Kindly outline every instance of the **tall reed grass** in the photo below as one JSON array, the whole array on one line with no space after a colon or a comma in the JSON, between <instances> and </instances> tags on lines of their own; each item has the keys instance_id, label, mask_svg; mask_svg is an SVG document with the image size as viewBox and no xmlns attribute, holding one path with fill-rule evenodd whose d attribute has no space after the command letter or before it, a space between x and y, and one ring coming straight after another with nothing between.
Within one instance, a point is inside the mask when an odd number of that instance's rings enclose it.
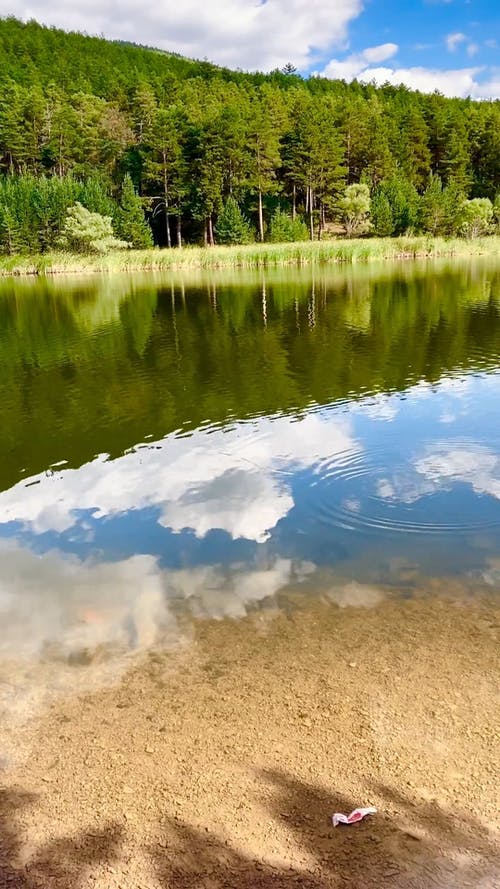
<instances>
[{"instance_id":1,"label":"tall reed grass","mask_svg":"<svg viewBox=\"0 0 500 889\"><path fill-rule=\"evenodd\" d=\"M102 256L73 255L68 253L54 253L32 256L0 256L0 275L49 275L94 272L109 273L123 271L162 271L190 269L244 268L259 268L327 263L352 263L382 260L420 258L456 255L500 255L500 237L495 236L473 240L420 237L347 240L277 244L258 244L237 246L197 247L186 247L178 249L153 249L141 251L122 251Z\"/></svg>"}]
</instances>

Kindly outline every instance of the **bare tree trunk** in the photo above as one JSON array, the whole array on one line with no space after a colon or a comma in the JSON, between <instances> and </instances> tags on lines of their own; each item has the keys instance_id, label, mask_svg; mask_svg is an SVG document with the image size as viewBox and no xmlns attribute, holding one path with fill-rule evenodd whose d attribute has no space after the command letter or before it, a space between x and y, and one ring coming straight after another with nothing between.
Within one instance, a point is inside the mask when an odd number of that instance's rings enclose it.
<instances>
[{"instance_id":1,"label":"bare tree trunk","mask_svg":"<svg viewBox=\"0 0 500 889\"><path fill-rule=\"evenodd\" d=\"M171 242L170 223L170 219L168 209L166 205L165 212L165 227L166 231L167 247L171 248L172 245Z\"/></svg>"},{"instance_id":2,"label":"bare tree trunk","mask_svg":"<svg viewBox=\"0 0 500 889\"><path fill-rule=\"evenodd\" d=\"M215 245L213 227L213 223L212 214L210 214L208 218L208 229L209 243L212 247Z\"/></svg>"},{"instance_id":3,"label":"bare tree trunk","mask_svg":"<svg viewBox=\"0 0 500 889\"><path fill-rule=\"evenodd\" d=\"M296 187L295 182L292 187L292 220L295 221L296 217Z\"/></svg>"},{"instance_id":4,"label":"bare tree trunk","mask_svg":"<svg viewBox=\"0 0 500 889\"><path fill-rule=\"evenodd\" d=\"M208 221L209 220L205 219L204 226L204 246L207 247L208 245Z\"/></svg>"},{"instance_id":5,"label":"bare tree trunk","mask_svg":"<svg viewBox=\"0 0 500 889\"><path fill-rule=\"evenodd\" d=\"M177 236L177 245L178 247L182 247L182 219L180 213L179 213L177 217L177 224L176 228Z\"/></svg>"},{"instance_id":6,"label":"bare tree trunk","mask_svg":"<svg viewBox=\"0 0 500 889\"><path fill-rule=\"evenodd\" d=\"M321 241L322 233L324 229L325 219L325 215L324 206L322 202L320 204L318 218L318 241Z\"/></svg>"},{"instance_id":7,"label":"bare tree trunk","mask_svg":"<svg viewBox=\"0 0 500 889\"><path fill-rule=\"evenodd\" d=\"M169 215L169 204L168 185L168 181L166 157L166 153L167 152L163 151L163 168L164 190L165 212L166 237L167 241L167 247L171 248L170 220Z\"/></svg>"},{"instance_id":8,"label":"bare tree trunk","mask_svg":"<svg viewBox=\"0 0 500 889\"><path fill-rule=\"evenodd\" d=\"M310 240L314 240L314 228L313 205L313 195L312 188L310 187L308 188L309 194L309 220L310 236Z\"/></svg>"},{"instance_id":9,"label":"bare tree trunk","mask_svg":"<svg viewBox=\"0 0 500 889\"><path fill-rule=\"evenodd\" d=\"M259 187L258 200L258 213L259 229L259 233L260 241L263 242L264 240L264 230L263 213L262 196L262 192Z\"/></svg>"},{"instance_id":10,"label":"bare tree trunk","mask_svg":"<svg viewBox=\"0 0 500 889\"><path fill-rule=\"evenodd\" d=\"M62 135L61 133L59 140L59 153L58 168L58 172L59 178L62 178L64 174L62 156Z\"/></svg>"}]
</instances>

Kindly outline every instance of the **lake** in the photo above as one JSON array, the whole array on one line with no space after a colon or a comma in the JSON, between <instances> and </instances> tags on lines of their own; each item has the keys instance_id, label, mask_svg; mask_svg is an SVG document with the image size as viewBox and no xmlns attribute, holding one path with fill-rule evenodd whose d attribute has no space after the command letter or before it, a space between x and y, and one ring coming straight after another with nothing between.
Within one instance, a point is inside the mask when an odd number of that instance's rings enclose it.
<instances>
[{"instance_id":1,"label":"lake","mask_svg":"<svg viewBox=\"0 0 500 889\"><path fill-rule=\"evenodd\" d=\"M19 659L76 664L91 663L94 651L137 651L161 641L174 646L192 618L237 618L261 609L293 609L312 597L322 597L342 607L375 605L382 594L405 598L460 589L466 598L500 589L500 263L484 258L343 267L298 268L264 271L0 281L0 657L4 663Z\"/></svg>"}]
</instances>

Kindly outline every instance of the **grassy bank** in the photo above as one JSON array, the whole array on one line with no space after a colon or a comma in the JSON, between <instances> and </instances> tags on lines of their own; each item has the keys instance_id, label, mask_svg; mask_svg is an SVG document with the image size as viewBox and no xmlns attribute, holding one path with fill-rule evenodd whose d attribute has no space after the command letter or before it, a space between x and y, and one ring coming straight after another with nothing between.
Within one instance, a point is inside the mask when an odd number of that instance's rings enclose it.
<instances>
[{"instance_id":1,"label":"grassy bank","mask_svg":"<svg viewBox=\"0 0 500 889\"><path fill-rule=\"evenodd\" d=\"M500 254L500 236L471 240L422 237L345 240L318 242L301 242L282 244L259 244L213 248L195 247L167 250L122 251L103 256L89 256L58 253L30 256L0 256L0 275L48 275L90 272L145 271L160 271L192 269L276 267L289 264L348 263L460 255Z\"/></svg>"}]
</instances>

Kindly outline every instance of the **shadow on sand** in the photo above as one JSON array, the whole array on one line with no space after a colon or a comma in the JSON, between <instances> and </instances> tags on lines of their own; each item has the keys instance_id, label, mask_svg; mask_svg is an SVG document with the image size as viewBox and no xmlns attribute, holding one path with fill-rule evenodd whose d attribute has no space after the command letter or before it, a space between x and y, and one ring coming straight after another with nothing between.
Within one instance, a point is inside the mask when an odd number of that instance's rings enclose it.
<instances>
[{"instance_id":1,"label":"shadow on sand","mask_svg":"<svg viewBox=\"0 0 500 889\"><path fill-rule=\"evenodd\" d=\"M113 861L118 853L122 838L121 828L111 824L103 830L87 833L82 832L75 836L55 840L47 845L37 849L33 857L24 866L21 859L26 853L22 836L16 832L15 825L20 818L29 817L29 809L36 801L36 795L11 790L0 789L0 889L73 889L85 885L84 881L87 868L98 863L109 864Z\"/></svg>"},{"instance_id":2,"label":"shadow on sand","mask_svg":"<svg viewBox=\"0 0 500 889\"><path fill-rule=\"evenodd\" d=\"M294 846L296 863L293 868L273 866L260 860L249 858L229 846L219 837L175 821L164 823L165 847L159 854L158 847L149 850L154 860L159 884L166 889L185 889L227 887L234 889L277 889L284 887L301 886L305 889L391 887L410 889L469 889L493 889L500 886L497 849L480 824L472 818L462 820L442 811L437 803L413 804L387 787L373 787L374 794L388 801L393 814L389 817L382 812L352 827L333 828L328 813L335 811L349 812L357 803L275 771L261 774L262 785L271 790L265 801L270 816L268 829L270 834L285 825Z\"/></svg>"},{"instance_id":3,"label":"shadow on sand","mask_svg":"<svg viewBox=\"0 0 500 889\"><path fill-rule=\"evenodd\" d=\"M289 837L292 865L288 867L247 856L229 845L219 836L170 818L162 823L162 840L145 850L151 866L151 887L166 889L270 889L299 886L305 889L366 889L380 887L403 889L492 889L500 886L498 870L498 849L482 825L471 817L466 820L444 813L436 802L415 804L386 786L373 786L373 795L386 801L390 816L381 811L375 816L352 827L333 829L328 815L335 810L348 811L355 805L353 801L277 771L268 771L259 775L268 814L265 830L266 841L283 832ZM118 826L111 824L99 831L82 833L54 841L41 848L25 863L20 859L28 854L21 833L16 833L14 824L28 820L30 806L36 803L36 796L11 790L0 792L0 889L81 889L88 886L99 886L99 879L87 877L87 869L106 871L106 885L137 889L126 879L112 876L111 862L120 870L120 851L126 840Z\"/></svg>"}]
</instances>

